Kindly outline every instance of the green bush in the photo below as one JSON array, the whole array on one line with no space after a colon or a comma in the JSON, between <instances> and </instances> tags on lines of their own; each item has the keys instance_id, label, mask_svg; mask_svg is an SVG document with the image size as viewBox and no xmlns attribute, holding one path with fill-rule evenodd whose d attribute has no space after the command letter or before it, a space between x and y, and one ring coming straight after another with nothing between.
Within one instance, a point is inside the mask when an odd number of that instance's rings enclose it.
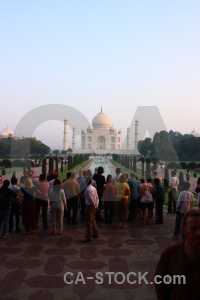
<instances>
[{"instance_id":1,"label":"green bush","mask_svg":"<svg viewBox=\"0 0 200 300\"><path fill-rule=\"evenodd\" d=\"M196 172L195 174L194 172L193 177L195 177L196 179L197 175Z\"/></svg>"},{"instance_id":2,"label":"green bush","mask_svg":"<svg viewBox=\"0 0 200 300\"><path fill-rule=\"evenodd\" d=\"M4 168L2 171L2 175L6 175L6 170Z\"/></svg>"}]
</instances>

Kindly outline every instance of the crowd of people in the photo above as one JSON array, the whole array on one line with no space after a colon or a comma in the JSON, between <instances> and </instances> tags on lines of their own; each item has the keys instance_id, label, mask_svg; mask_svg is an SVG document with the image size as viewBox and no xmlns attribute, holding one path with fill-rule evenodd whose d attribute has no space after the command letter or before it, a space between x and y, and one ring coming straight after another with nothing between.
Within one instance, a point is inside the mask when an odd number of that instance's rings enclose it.
<instances>
[{"instance_id":1,"label":"crowd of people","mask_svg":"<svg viewBox=\"0 0 200 300\"><path fill-rule=\"evenodd\" d=\"M121 227L124 229L128 227L128 222L134 222L138 220L143 224L163 224L163 206L165 199L165 191L162 183L162 179L158 176L158 171L154 170L152 174L138 180L137 174L134 172L121 174L121 168L116 168L116 173L114 177L110 173L106 179L104 175L104 169L101 165L96 169L94 174L89 170L80 171L77 179L74 173L68 172L62 182L58 178L57 170L52 170L51 175L40 174L39 178L35 178L32 170L28 173L25 171L18 186L18 180L15 175L11 178L11 182L4 180L2 188L0 190L0 215L1 237L5 238L14 230L14 217L15 219L15 229L16 233L21 232L20 223L20 214L22 215L21 222L24 226L26 234L37 233L40 214L41 210L43 230L49 229L48 210L50 206L52 227L53 235L62 234L63 228L63 220L69 225L76 225L78 222L78 214L80 210L80 223L86 222L86 238L84 241L92 241L93 237L98 237L98 230L96 222L103 221L107 224L111 224L116 228L122 223ZM181 232L181 224L184 214L191 209L194 201L194 196L189 190L189 183L183 180L179 181L175 171L172 170L168 190L168 208L166 214L176 213L176 217L173 238L177 240ZM200 179L197 183L196 193L200 192ZM154 217L153 221L153 211L155 207Z\"/></svg>"},{"instance_id":2,"label":"crowd of people","mask_svg":"<svg viewBox=\"0 0 200 300\"><path fill-rule=\"evenodd\" d=\"M44 230L49 229L49 214L50 210L52 235L61 235L63 231L63 221L68 225L75 225L79 222L85 223L86 229L85 237L82 242L90 242L99 236L98 222L103 221L107 224L111 224L115 229L120 225L124 229L128 227L129 222L140 222L144 224L163 224L163 208L166 190L168 195L167 208L167 214L175 214L174 232L172 236L174 240L182 239L166 248L162 253L155 269L155 277L160 279L159 283L155 282L155 288L158 299L194 299L199 291L197 281L199 269L200 245L200 213L199 209L192 209L194 201L194 194L189 190L190 186L188 179L178 178L175 171L172 170L168 188L164 189L162 180L156 170L146 177L139 180L135 172L121 174L121 168L116 168L116 176L109 174L105 179L104 168L101 166L96 169L94 175L90 170L80 171L77 179L74 173L68 172L61 182L55 169L46 179L46 174L40 174L39 178L35 178L33 172L24 173L19 182L15 175L9 180L2 180L0 191L0 230L1 238L5 239L15 228L16 234L21 232L20 224L24 224L25 234L37 233L39 225L40 211L42 216L42 225ZM167 276L175 276L179 274L186 277L187 284L168 284L161 279ZM200 178L198 178L196 187L197 201L200 209ZM80 218L77 217L80 211Z\"/></svg>"}]
</instances>

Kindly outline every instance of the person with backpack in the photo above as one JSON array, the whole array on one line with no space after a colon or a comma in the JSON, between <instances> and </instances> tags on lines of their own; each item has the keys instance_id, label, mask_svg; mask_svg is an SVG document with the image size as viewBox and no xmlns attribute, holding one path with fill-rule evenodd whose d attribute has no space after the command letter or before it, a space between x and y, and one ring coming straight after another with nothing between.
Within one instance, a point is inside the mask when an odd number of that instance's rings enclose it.
<instances>
[{"instance_id":1,"label":"person with backpack","mask_svg":"<svg viewBox=\"0 0 200 300\"><path fill-rule=\"evenodd\" d=\"M142 222L145 226L146 222L146 210L148 210L148 215L147 224L149 224L151 223L151 219L153 211L153 200L154 188L152 184L151 185L152 179L149 177L148 177L143 185L143 187L141 191L141 199L140 197L142 215Z\"/></svg>"}]
</instances>

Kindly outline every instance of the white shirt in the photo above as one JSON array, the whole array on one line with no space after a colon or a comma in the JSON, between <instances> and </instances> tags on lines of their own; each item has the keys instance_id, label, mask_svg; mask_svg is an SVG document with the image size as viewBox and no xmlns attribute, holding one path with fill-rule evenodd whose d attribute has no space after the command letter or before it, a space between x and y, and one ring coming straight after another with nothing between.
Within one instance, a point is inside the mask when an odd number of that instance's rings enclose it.
<instances>
[{"instance_id":1,"label":"white shirt","mask_svg":"<svg viewBox=\"0 0 200 300\"><path fill-rule=\"evenodd\" d=\"M181 191L179 194L176 210L181 213L185 214L186 212L192 208L192 206L194 199L193 193L192 193L189 191Z\"/></svg>"},{"instance_id":2,"label":"white shirt","mask_svg":"<svg viewBox=\"0 0 200 300\"><path fill-rule=\"evenodd\" d=\"M170 188L175 188L177 190L178 185L179 181L177 177L175 176L173 177L171 177L169 181L170 185Z\"/></svg>"},{"instance_id":3,"label":"white shirt","mask_svg":"<svg viewBox=\"0 0 200 300\"><path fill-rule=\"evenodd\" d=\"M92 205L96 208L97 208L99 204L99 200L96 188L95 188L91 185L90 185L86 187L85 194L85 204L88 205Z\"/></svg>"}]
</instances>

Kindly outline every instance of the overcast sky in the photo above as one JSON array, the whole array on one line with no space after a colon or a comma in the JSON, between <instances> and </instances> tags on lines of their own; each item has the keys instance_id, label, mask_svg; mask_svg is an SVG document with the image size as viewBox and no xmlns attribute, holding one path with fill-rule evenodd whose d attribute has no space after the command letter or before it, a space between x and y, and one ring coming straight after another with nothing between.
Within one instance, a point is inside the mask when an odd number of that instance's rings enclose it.
<instances>
[{"instance_id":1,"label":"overcast sky","mask_svg":"<svg viewBox=\"0 0 200 300\"><path fill-rule=\"evenodd\" d=\"M189 133L194 129L200 132L199 112L200 88L200 0L151 1L117 0L82 1L20 0L0 0L0 38L1 42L0 51L0 131L8 127L14 130L22 118L32 110L42 105L59 104L70 106L81 112L91 124L93 117L102 109L109 116L113 125L118 129L122 129L123 137L126 137L126 128L130 126L138 106L157 106L160 112L167 130L176 130L182 133ZM63 123L59 120L50 121L45 121L36 128L32 134L53 149L63 149ZM152 118L152 122L156 122L156 117Z\"/></svg>"}]
</instances>

